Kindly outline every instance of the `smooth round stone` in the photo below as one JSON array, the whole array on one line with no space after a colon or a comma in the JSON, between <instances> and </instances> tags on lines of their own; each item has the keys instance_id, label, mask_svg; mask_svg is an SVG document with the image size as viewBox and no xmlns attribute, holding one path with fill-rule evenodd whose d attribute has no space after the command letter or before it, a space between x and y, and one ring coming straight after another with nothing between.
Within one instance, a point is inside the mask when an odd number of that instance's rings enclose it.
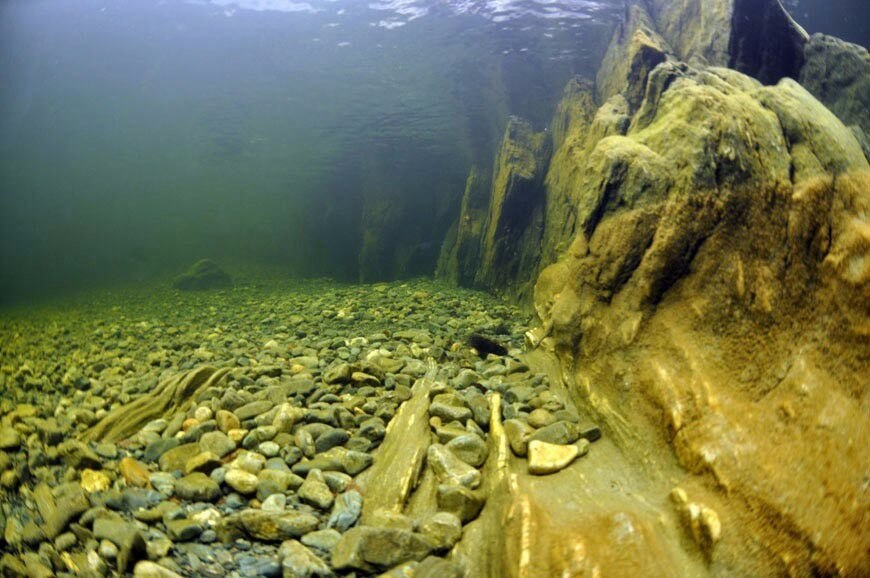
<instances>
[{"instance_id":1,"label":"smooth round stone","mask_svg":"<svg viewBox=\"0 0 870 578\"><path fill-rule=\"evenodd\" d=\"M210 407L204 406L200 406L195 410L194 414L194 418L200 422L204 422L209 420L213 417L213 413Z\"/></svg>"},{"instance_id":2,"label":"smooth round stone","mask_svg":"<svg viewBox=\"0 0 870 578\"><path fill-rule=\"evenodd\" d=\"M280 513L284 511L286 506L286 495L277 493L269 496L262 502L261 509L265 511Z\"/></svg>"},{"instance_id":3,"label":"smooth round stone","mask_svg":"<svg viewBox=\"0 0 870 578\"><path fill-rule=\"evenodd\" d=\"M260 444L257 449L259 453L268 458L272 458L278 455L280 451L280 448L278 444L272 441L267 441Z\"/></svg>"},{"instance_id":4,"label":"smooth round stone","mask_svg":"<svg viewBox=\"0 0 870 578\"><path fill-rule=\"evenodd\" d=\"M100 542L99 549L99 553L101 557L108 560L112 560L116 559L119 552L117 546L108 540L105 539Z\"/></svg>"},{"instance_id":5,"label":"smooth round stone","mask_svg":"<svg viewBox=\"0 0 870 578\"><path fill-rule=\"evenodd\" d=\"M468 465L478 467L482 466L486 459L488 453L486 443L478 435L469 433L464 435L459 436L449 441L446 446L451 452Z\"/></svg>"},{"instance_id":6,"label":"smooth round stone","mask_svg":"<svg viewBox=\"0 0 870 578\"><path fill-rule=\"evenodd\" d=\"M535 428L540 428L548 426L556 422L557 420L555 416L549 411L545 409L538 408L533 410L528 417L528 424Z\"/></svg>"},{"instance_id":7,"label":"smooth round stone","mask_svg":"<svg viewBox=\"0 0 870 578\"><path fill-rule=\"evenodd\" d=\"M150 474L149 479L153 488L159 492L166 495L170 495L174 492L175 478L171 473L165 472L155 472Z\"/></svg>"},{"instance_id":8,"label":"smooth round stone","mask_svg":"<svg viewBox=\"0 0 870 578\"><path fill-rule=\"evenodd\" d=\"M242 451L230 465L228 469L240 469L252 474L256 474L265 466L266 458L259 453L247 451Z\"/></svg>"},{"instance_id":9,"label":"smooth round stone","mask_svg":"<svg viewBox=\"0 0 870 578\"><path fill-rule=\"evenodd\" d=\"M257 489L258 481L257 476L247 471L240 469L232 469L227 471L225 478L225 483L236 491L242 494L249 495L255 493Z\"/></svg>"},{"instance_id":10,"label":"smooth round stone","mask_svg":"<svg viewBox=\"0 0 870 578\"><path fill-rule=\"evenodd\" d=\"M175 492L177 496L183 499L193 501L215 501L222 496L218 483L201 472L197 472L184 477L179 480L175 483Z\"/></svg>"}]
</instances>

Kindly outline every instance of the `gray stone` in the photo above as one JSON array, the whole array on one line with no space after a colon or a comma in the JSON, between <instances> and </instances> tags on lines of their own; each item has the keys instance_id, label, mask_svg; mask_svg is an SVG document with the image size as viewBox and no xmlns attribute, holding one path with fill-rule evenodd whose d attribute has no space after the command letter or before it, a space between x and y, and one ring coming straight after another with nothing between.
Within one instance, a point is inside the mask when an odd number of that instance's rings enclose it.
<instances>
[{"instance_id":1,"label":"gray stone","mask_svg":"<svg viewBox=\"0 0 870 578\"><path fill-rule=\"evenodd\" d=\"M595 442L602 437L602 432L598 426L590 422L582 422L578 427L579 437L587 440L591 442Z\"/></svg>"},{"instance_id":2,"label":"gray stone","mask_svg":"<svg viewBox=\"0 0 870 578\"><path fill-rule=\"evenodd\" d=\"M354 476L371 466L373 462L373 458L370 454L352 450L346 452L342 457L341 462L344 472L352 476Z\"/></svg>"},{"instance_id":3,"label":"gray stone","mask_svg":"<svg viewBox=\"0 0 870 578\"><path fill-rule=\"evenodd\" d=\"M349 490L338 495L335 500L332 512L327 523L327 528L334 528L342 533L355 524L359 517L361 512L363 499L360 493L355 490Z\"/></svg>"},{"instance_id":4,"label":"gray stone","mask_svg":"<svg viewBox=\"0 0 870 578\"><path fill-rule=\"evenodd\" d=\"M449 441L446 446L451 452L468 465L475 467L479 467L483 465L486 459L488 453L486 444L482 438L475 434L466 434L457 437Z\"/></svg>"},{"instance_id":5,"label":"gray stone","mask_svg":"<svg viewBox=\"0 0 870 578\"><path fill-rule=\"evenodd\" d=\"M270 401L263 400L259 401L254 401L237 408L233 412L239 420L244 421L260 415L272 409L273 405Z\"/></svg>"},{"instance_id":6,"label":"gray stone","mask_svg":"<svg viewBox=\"0 0 870 578\"><path fill-rule=\"evenodd\" d=\"M439 402L433 402L429 408L430 415L440 418L446 422L455 421L464 423L467 419L471 419L473 415L472 411L463 405L457 406Z\"/></svg>"},{"instance_id":7,"label":"gray stone","mask_svg":"<svg viewBox=\"0 0 870 578\"><path fill-rule=\"evenodd\" d=\"M318 436L315 442L315 448L317 453L324 452L334 447L343 445L348 441L349 437L348 433L344 430L336 428L331 428Z\"/></svg>"}]
</instances>

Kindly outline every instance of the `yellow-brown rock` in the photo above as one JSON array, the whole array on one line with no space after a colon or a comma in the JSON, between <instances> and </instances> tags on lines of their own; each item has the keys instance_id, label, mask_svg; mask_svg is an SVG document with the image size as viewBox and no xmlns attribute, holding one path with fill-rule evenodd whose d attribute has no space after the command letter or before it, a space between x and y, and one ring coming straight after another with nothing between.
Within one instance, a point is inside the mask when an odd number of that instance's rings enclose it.
<instances>
[{"instance_id":1,"label":"yellow-brown rock","mask_svg":"<svg viewBox=\"0 0 870 578\"><path fill-rule=\"evenodd\" d=\"M125 457L118 463L118 470L128 485L139 487L147 487L150 485L149 476L149 470L145 464L130 457Z\"/></svg>"}]
</instances>

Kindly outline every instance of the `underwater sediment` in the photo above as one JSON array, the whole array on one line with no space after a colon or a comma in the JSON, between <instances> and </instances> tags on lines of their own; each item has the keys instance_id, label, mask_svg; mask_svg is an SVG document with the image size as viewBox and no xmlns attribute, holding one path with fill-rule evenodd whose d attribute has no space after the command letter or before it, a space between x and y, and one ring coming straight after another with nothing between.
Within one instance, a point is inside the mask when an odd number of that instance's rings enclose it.
<instances>
[{"instance_id":1,"label":"underwater sediment","mask_svg":"<svg viewBox=\"0 0 870 578\"><path fill-rule=\"evenodd\" d=\"M870 373L870 170L867 141L870 58L864 48L826 36L805 34L776 0L629 0L596 77L569 81L547 131L511 118L491 168L473 167L437 264L438 279L368 285L248 283L204 260L176 281L181 289L216 282L218 290L180 293L163 286L94 297L66 307L10 310L0 318L0 481L5 575L261 576L863 576L870 575L868 377ZM363 265L393 271L391 232L369 219ZM391 226L402 219L400 206L391 208ZM502 299L456 286L485 288Z\"/></svg>"}]
</instances>

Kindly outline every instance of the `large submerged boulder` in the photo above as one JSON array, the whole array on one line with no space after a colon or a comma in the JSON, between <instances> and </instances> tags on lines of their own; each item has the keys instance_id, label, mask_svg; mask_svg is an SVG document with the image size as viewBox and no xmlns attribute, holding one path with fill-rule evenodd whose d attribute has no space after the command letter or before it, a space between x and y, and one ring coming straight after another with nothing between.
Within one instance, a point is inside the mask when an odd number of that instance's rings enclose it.
<instances>
[{"instance_id":1,"label":"large submerged boulder","mask_svg":"<svg viewBox=\"0 0 870 578\"><path fill-rule=\"evenodd\" d=\"M204 290L225 287L231 285L232 281L230 276L214 262L208 259L203 259L193 264L185 273L175 278L173 282L174 287L181 290Z\"/></svg>"},{"instance_id":2,"label":"large submerged boulder","mask_svg":"<svg viewBox=\"0 0 870 578\"><path fill-rule=\"evenodd\" d=\"M674 456L693 475L685 484L728 521L715 549L704 549L714 572L753 575L866 575L870 536L863 522L868 506L862 464L870 463L870 448L855 442L870 432L864 376L869 375L867 305L870 301L870 167L854 134L803 87L788 77L771 87L732 70L664 62L649 74L644 99L624 134L613 134L574 148L569 159L552 166L549 181L572 183L562 202L572 204L575 225L568 249L538 276L534 305L542 325L529 337L554 351L580 404L595 412L621 446L649 464Z\"/></svg>"}]
</instances>

